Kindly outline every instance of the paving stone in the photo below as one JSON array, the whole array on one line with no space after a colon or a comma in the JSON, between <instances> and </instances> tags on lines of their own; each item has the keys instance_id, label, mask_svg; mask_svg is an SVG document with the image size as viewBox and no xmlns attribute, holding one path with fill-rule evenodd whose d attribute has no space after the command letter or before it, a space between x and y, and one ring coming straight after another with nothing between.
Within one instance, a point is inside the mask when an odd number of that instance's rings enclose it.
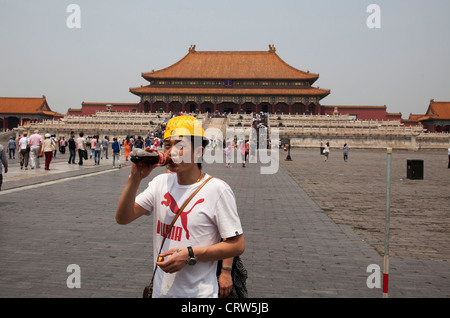
<instances>
[{"instance_id":1,"label":"paving stone","mask_svg":"<svg viewBox=\"0 0 450 318\"><path fill-rule=\"evenodd\" d=\"M10 165L10 179L6 179L0 196L0 297L116 297L139 298L143 288L151 278L152 266L151 218L143 217L126 226L117 225L114 218L117 201L125 185L130 169L128 164L121 169L111 169L111 161L102 161L100 166L87 166L81 169L68 165L62 155L54 164L55 173L29 173L27 178L13 178L14 174L21 176L30 171L17 171L17 162ZM246 249L242 258L249 273L248 286L250 296L255 298L312 297L382 297L381 289L371 289L366 286L368 264L378 264L382 270L382 257L373 245L379 241L355 229L356 225L376 228L373 224L360 224L359 217L364 220L371 216L347 214L335 206L329 211L320 208L331 206L329 200L320 201L321 193L328 198L334 190L338 193L334 198L341 198L343 194L357 191L361 201L370 199L371 192L360 186L359 190L353 187L348 190L337 183L342 177L323 185L324 175L317 169L319 162L306 162L314 154L292 151L293 162L282 162L278 172L272 175L260 175L260 164L248 164L245 169L236 164L230 169L219 163L205 165L205 171L228 182L235 194L246 241ZM390 297L450 297L450 289L448 281L450 274L448 263L441 253L431 259L424 259L410 254L406 257L391 256ZM81 288L68 289L66 282L69 274L66 267L71 264L78 264L81 269ZM384 159L381 154L350 155L350 160L367 160L371 157ZM442 236L432 232L428 238L442 240ZM326 169L326 174L337 170L333 166ZM139 192L144 190L148 182L142 182ZM429 227L437 226L433 219L428 222ZM153 171L150 178L164 170Z\"/></svg>"}]
</instances>

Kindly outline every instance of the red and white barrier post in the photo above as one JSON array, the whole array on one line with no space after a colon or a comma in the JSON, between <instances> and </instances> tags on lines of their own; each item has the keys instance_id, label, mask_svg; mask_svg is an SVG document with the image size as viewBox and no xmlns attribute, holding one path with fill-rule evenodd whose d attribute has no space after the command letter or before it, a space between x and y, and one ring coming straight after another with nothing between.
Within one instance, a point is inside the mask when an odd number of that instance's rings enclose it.
<instances>
[{"instance_id":1,"label":"red and white barrier post","mask_svg":"<svg viewBox=\"0 0 450 318\"><path fill-rule=\"evenodd\" d=\"M383 264L384 262L383 277L383 298L388 298L388 293L389 271L389 240L390 218L390 205L391 171L391 164L392 148L387 148L387 161L386 184L386 202L385 223L385 227L384 250L384 257Z\"/></svg>"}]
</instances>

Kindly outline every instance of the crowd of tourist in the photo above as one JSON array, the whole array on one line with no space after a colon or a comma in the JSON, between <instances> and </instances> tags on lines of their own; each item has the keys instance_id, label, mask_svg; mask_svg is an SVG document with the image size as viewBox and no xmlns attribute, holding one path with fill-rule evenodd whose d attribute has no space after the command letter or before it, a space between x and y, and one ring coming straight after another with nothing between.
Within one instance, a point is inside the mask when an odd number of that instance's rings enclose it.
<instances>
[{"instance_id":1,"label":"crowd of tourist","mask_svg":"<svg viewBox=\"0 0 450 318\"><path fill-rule=\"evenodd\" d=\"M266 113L262 113L255 113L253 116L252 123L252 127L256 129L262 128L266 128L268 125L268 118Z\"/></svg>"},{"instance_id":2,"label":"crowd of tourist","mask_svg":"<svg viewBox=\"0 0 450 318\"><path fill-rule=\"evenodd\" d=\"M2 182L2 171L8 172L8 160L19 158L20 170L40 169L42 162L45 170L50 170L52 159L56 158L58 151L61 155L69 151L68 164L77 164L82 167L86 160L93 159L95 165L100 165L101 160L107 159L112 155L112 166L121 168L120 158L123 154L127 162L131 151L134 147L139 148L153 147L157 148L161 146L160 138L156 137L154 133L145 137L137 136L127 136L123 139L114 137L111 142L109 135L102 138L98 135L90 136L85 137L82 131L76 136L73 130L67 139L62 136L57 140L55 135L51 135L48 133L41 135L37 129L29 137L26 131L16 140L13 136L9 139L8 143L4 146L0 144L0 191Z\"/></svg>"}]
</instances>

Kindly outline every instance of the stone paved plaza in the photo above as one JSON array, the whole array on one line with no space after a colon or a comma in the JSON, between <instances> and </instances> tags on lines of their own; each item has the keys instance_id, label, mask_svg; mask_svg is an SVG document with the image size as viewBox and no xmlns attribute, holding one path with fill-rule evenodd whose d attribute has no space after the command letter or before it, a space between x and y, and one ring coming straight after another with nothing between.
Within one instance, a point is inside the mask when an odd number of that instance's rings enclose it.
<instances>
[{"instance_id":1,"label":"stone paved plaza","mask_svg":"<svg viewBox=\"0 0 450 318\"><path fill-rule=\"evenodd\" d=\"M344 163L342 152L333 149L328 162L313 150L295 150L293 154L294 162L281 161L282 165L296 181L329 216L335 223L349 225L382 255L384 251L384 225L386 206L386 177L387 155L386 151L355 150L350 152L348 161ZM411 152L407 151L394 151L392 155L391 176L390 235L390 255L394 257L442 261L446 262L450 261L449 237L450 233L450 190L450 171L447 167L448 161L446 149L439 151ZM407 179L407 160L418 160L424 162L424 180Z\"/></svg>"},{"instance_id":2,"label":"stone paved plaza","mask_svg":"<svg viewBox=\"0 0 450 318\"><path fill-rule=\"evenodd\" d=\"M277 174L261 175L259 164L247 164L246 169L236 163L229 170L221 163L204 165L205 171L228 182L235 193L247 247L242 257L250 275L247 282L250 297L259 298L311 297L315 298L332 297L381 298L382 288L367 288L367 266L376 263L383 270L383 249L386 155L383 151L351 151L348 162L343 162L340 150L332 149L329 162L324 162L317 149L292 149L291 154L293 161L284 161L287 152L280 151L280 166ZM58 154L49 171L43 169L20 171L17 160L11 160L9 173L4 175L3 190L0 194L0 297L74 297L139 298L143 288L151 278L152 266L151 218L143 217L126 226L116 224L114 217L116 205L130 171L129 163L119 169L111 169L111 159L103 160L99 166L93 166L93 160L88 160L83 168L67 164L67 155ZM450 297L450 291L448 192L450 177L446 152L394 152L392 170L391 263L390 268L389 297ZM425 180L406 180L406 159L424 159ZM69 264L79 264L81 272L81 288L69 289L66 284ZM162 168L153 172L151 176L163 172ZM141 191L148 183L142 182Z\"/></svg>"}]
</instances>

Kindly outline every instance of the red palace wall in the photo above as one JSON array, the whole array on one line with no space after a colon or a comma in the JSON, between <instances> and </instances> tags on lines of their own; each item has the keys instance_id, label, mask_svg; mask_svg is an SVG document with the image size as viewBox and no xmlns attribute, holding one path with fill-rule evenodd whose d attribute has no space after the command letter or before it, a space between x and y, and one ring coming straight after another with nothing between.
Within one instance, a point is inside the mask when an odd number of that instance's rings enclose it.
<instances>
[{"instance_id":1,"label":"red palace wall","mask_svg":"<svg viewBox=\"0 0 450 318\"><path fill-rule=\"evenodd\" d=\"M107 105L112 105L111 110L115 112L134 112L132 111L139 112L139 104L89 104L83 103L81 109L75 110L69 110L67 115L78 116L89 116L94 115L98 112L104 112L108 111Z\"/></svg>"},{"instance_id":2,"label":"red palace wall","mask_svg":"<svg viewBox=\"0 0 450 318\"><path fill-rule=\"evenodd\" d=\"M394 115L389 115L386 111L386 107L342 107L336 106L339 114L342 115L356 115L356 119L361 120L401 120L401 114L393 116ZM335 108L334 106L322 106L322 115L333 115Z\"/></svg>"}]
</instances>

